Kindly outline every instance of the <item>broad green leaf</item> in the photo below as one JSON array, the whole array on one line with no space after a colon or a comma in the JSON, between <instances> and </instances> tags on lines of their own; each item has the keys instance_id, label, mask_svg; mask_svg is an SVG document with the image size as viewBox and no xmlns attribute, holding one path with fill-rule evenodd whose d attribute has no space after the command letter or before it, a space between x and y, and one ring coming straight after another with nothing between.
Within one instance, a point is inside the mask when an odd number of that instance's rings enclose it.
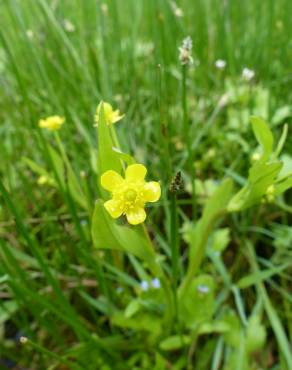
<instances>
[{"instance_id":1,"label":"broad green leaf","mask_svg":"<svg viewBox=\"0 0 292 370\"><path fill-rule=\"evenodd\" d=\"M281 180L275 184L275 196L279 195L283 193L287 190L291 188L292 188L292 173L291 176L282 181Z\"/></svg>"},{"instance_id":2,"label":"broad green leaf","mask_svg":"<svg viewBox=\"0 0 292 370\"><path fill-rule=\"evenodd\" d=\"M283 164L283 166L279 175L280 178L285 177L291 174L292 174L292 156L291 156L287 154L283 154L280 158L280 159Z\"/></svg>"},{"instance_id":3,"label":"broad green leaf","mask_svg":"<svg viewBox=\"0 0 292 370\"><path fill-rule=\"evenodd\" d=\"M231 239L230 234L230 229L228 228L223 228L215 231L213 236L212 241L210 248L212 251L213 252L217 252L221 253L228 245Z\"/></svg>"},{"instance_id":4,"label":"broad green leaf","mask_svg":"<svg viewBox=\"0 0 292 370\"><path fill-rule=\"evenodd\" d=\"M251 119L252 128L256 138L260 145L261 145L263 152L261 159L261 161L265 161L268 159L272 152L273 148L273 141L274 143L273 135L267 123L261 118L256 116L252 116Z\"/></svg>"},{"instance_id":5,"label":"broad green leaf","mask_svg":"<svg viewBox=\"0 0 292 370\"><path fill-rule=\"evenodd\" d=\"M139 299L134 299L136 300L132 300L128 305L125 310L125 317L128 318L129 318L135 315L141 308L141 303Z\"/></svg>"},{"instance_id":6,"label":"broad green leaf","mask_svg":"<svg viewBox=\"0 0 292 370\"><path fill-rule=\"evenodd\" d=\"M271 121L274 126L275 124L275 126L282 123L283 121L292 116L292 107L290 106L284 106L277 109L274 114Z\"/></svg>"},{"instance_id":7,"label":"broad green leaf","mask_svg":"<svg viewBox=\"0 0 292 370\"><path fill-rule=\"evenodd\" d=\"M102 249L106 249L121 250L125 252L130 253L138 257L148 263L151 268L158 274L159 269L155 261L155 254L152 245L143 232L141 225L137 226L121 226L117 225L115 220L110 217L104 207L102 201L98 200L95 205L92 221L92 236L95 247Z\"/></svg>"},{"instance_id":8,"label":"broad green leaf","mask_svg":"<svg viewBox=\"0 0 292 370\"><path fill-rule=\"evenodd\" d=\"M198 330L198 334L202 335L203 334L220 333L224 333L230 330L230 326L224 321L222 320L220 321L216 320L218 321L206 322L202 324L201 324Z\"/></svg>"},{"instance_id":9,"label":"broad green leaf","mask_svg":"<svg viewBox=\"0 0 292 370\"><path fill-rule=\"evenodd\" d=\"M179 311L181 320L185 323L185 325L191 328L196 328L198 325L211 320L215 307L214 302L214 295L215 285L214 281L212 277L208 275L200 275L192 280L191 282L185 290L184 295L180 297L179 306Z\"/></svg>"},{"instance_id":10,"label":"broad green leaf","mask_svg":"<svg viewBox=\"0 0 292 370\"><path fill-rule=\"evenodd\" d=\"M211 232L218 217L226 211L226 208L232 194L233 184L232 180L227 179L219 186L208 201L204 209L202 217L196 225L192 229L188 237L190 241L190 261L188 273L190 275L194 275L198 267L198 263L200 263L203 257L208 239Z\"/></svg>"},{"instance_id":11,"label":"broad green leaf","mask_svg":"<svg viewBox=\"0 0 292 370\"><path fill-rule=\"evenodd\" d=\"M282 167L282 163L277 161L272 163L262 163L258 162L253 165L249 172L249 176L247 184L233 197L229 203L228 208L228 212L234 212L248 208L259 203L269 187L269 186L273 185Z\"/></svg>"},{"instance_id":12,"label":"broad green leaf","mask_svg":"<svg viewBox=\"0 0 292 370\"><path fill-rule=\"evenodd\" d=\"M113 315L111 320L112 324L113 324L122 328L126 328L146 332L144 331L150 332L156 335L159 335L161 331L162 319L158 316L142 312L130 318L126 318L123 312L118 312Z\"/></svg>"},{"instance_id":13,"label":"broad green leaf","mask_svg":"<svg viewBox=\"0 0 292 370\"><path fill-rule=\"evenodd\" d=\"M248 323L246 334L246 349L248 353L251 353L259 351L264 346L266 339L266 331L265 327L261 324L259 315L254 315L249 318Z\"/></svg>"},{"instance_id":14,"label":"broad green leaf","mask_svg":"<svg viewBox=\"0 0 292 370\"><path fill-rule=\"evenodd\" d=\"M229 328L229 330L224 333L224 338L227 344L237 349L240 345L240 335L242 330L241 327L239 319L235 314L234 312L230 312L224 319L224 321Z\"/></svg>"},{"instance_id":15,"label":"broad green leaf","mask_svg":"<svg viewBox=\"0 0 292 370\"><path fill-rule=\"evenodd\" d=\"M161 342L159 346L161 350L168 351L170 351L177 350L190 344L191 342L191 337L186 335L176 335L168 337Z\"/></svg>"}]
</instances>

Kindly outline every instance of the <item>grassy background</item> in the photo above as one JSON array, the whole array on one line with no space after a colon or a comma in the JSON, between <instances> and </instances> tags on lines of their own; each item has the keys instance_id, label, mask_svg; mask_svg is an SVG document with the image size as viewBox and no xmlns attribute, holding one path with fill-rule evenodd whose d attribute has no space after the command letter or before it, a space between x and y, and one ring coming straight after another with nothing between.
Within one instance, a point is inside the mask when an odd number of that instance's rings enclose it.
<instances>
[{"instance_id":1,"label":"grassy background","mask_svg":"<svg viewBox=\"0 0 292 370\"><path fill-rule=\"evenodd\" d=\"M56 368L68 358L72 349L82 369L98 369L103 363L114 369L117 362L127 359L126 347L141 350L135 338L125 340L116 329L111 328L105 319L113 302L105 298L114 295L113 301L119 300L114 292L116 285L130 288L137 286L140 276L137 260L129 259L126 271L119 271L108 262L99 263L90 241L90 216L81 212L71 199L53 189L36 185L37 178L23 162L22 157L29 157L45 167L49 166L44 142L52 139L37 128L39 118L54 114L64 115L67 119L61 135L76 174L84 171L89 200L93 203L97 196L96 176L91 167L91 147L96 148L96 136L93 121L94 111L100 98L110 102L127 114L117 128L124 152L131 152L137 160L147 164L153 177L161 179L165 188L176 170L185 169L188 158L180 128L182 119L181 102L182 71L178 61L178 47L185 36L190 35L193 40L194 66L189 69L187 80L188 110L194 149L194 160L197 177L202 180L217 180L230 173L240 184L255 146L248 124L248 116L252 113L263 114L272 124L276 135L280 136L280 123L291 122L292 2L288 0L252 0L248 1L188 0L177 2L183 13L182 18L175 15L173 3L165 0L81 1L5 0L0 3L1 42L0 57L1 208L0 213L1 260L0 269L1 296L0 313L1 332L0 356L29 369ZM291 208L288 196L280 202L281 208L271 206L230 219L227 224L232 230L232 243L224 258L231 280L235 282L257 263L264 269L274 271L275 266L281 268L269 277L267 288L277 317L282 322L289 339L292 334L289 264L291 260ZM165 193L161 207L153 207L148 225L160 251L169 256L169 212ZM283 340L279 339L268 323L269 343L264 354L268 359L262 366L285 369ZM197 356L202 368L214 368L216 343L212 338L211 345L201 343L202 354ZM243 291L247 313L265 296L265 287L258 286L258 290ZM240 77L243 67L249 67L256 72L255 83L243 84ZM33 339L31 346L20 348L16 338L23 333ZM225 71L218 71L213 64L218 58L226 60L227 64ZM182 220L188 220L190 213L187 205L182 205L180 212ZM258 256L247 253L247 239L257 248ZM287 157L291 152L292 144L290 135L285 149ZM137 369L151 367L139 359ZM189 174L184 170L185 183L189 186ZM227 104L222 104L222 98L228 96ZM86 366L89 357L93 367ZM207 268L216 271L216 265ZM186 197L181 204L190 202Z\"/></svg>"}]
</instances>

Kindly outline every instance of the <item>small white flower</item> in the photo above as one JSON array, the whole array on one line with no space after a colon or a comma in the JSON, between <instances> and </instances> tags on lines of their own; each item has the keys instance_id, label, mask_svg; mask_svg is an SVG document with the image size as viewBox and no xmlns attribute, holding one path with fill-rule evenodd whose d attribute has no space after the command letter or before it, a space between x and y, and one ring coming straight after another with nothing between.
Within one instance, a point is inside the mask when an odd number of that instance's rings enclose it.
<instances>
[{"instance_id":1,"label":"small white flower","mask_svg":"<svg viewBox=\"0 0 292 370\"><path fill-rule=\"evenodd\" d=\"M253 161L257 161L261 158L261 154L258 152L256 152L252 154L251 159Z\"/></svg>"},{"instance_id":2,"label":"small white flower","mask_svg":"<svg viewBox=\"0 0 292 370\"><path fill-rule=\"evenodd\" d=\"M215 61L215 67L220 70L221 70L225 69L226 65L226 61L221 59L219 59Z\"/></svg>"},{"instance_id":3,"label":"small white flower","mask_svg":"<svg viewBox=\"0 0 292 370\"><path fill-rule=\"evenodd\" d=\"M63 23L64 27L65 30L70 33L75 31L75 26L67 19L65 19Z\"/></svg>"},{"instance_id":4,"label":"small white flower","mask_svg":"<svg viewBox=\"0 0 292 370\"><path fill-rule=\"evenodd\" d=\"M28 338L24 336L21 336L19 340L21 344L26 344L28 342Z\"/></svg>"},{"instance_id":5,"label":"small white flower","mask_svg":"<svg viewBox=\"0 0 292 370\"><path fill-rule=\"evenodd\" d=\"M151 284L154 289L160 289L161 286L160 281L158 278L154 278L153 280L152 278Z\"/></svg>"},{"instance_id":6,"label":"small white flower","mask_svg":"<svg viewBox=\"0 0 292 370\"><path fill-rule=\"evenodd\" d=\"M108 12L108 7L106 3L102 3L101 6L101 11L105 14L109 13Z\"/></svg>"},{"instance_id":7,"label":"small white flower","mask_svg":"<svg viewBox=\"0 0 292 370\"><path fill-rule=\"evenodd\" d=\"M224 94L223 94L220 99L218 105L221 109L222 108L227 105L229 101L229 97L228 93Z\"/></svg>"},{"instance_id":8,"label":"small white flower","mask_svg":"<svg viewBox=\"0 0 292 370\"><path fill-rule=\"evenodd\" d=\"M145 280L144 280L140 282L140 286L143 291L145 291L149 290L149 283Z\"/></svg>"},{"instance_id":9,"label":"small white flower","mask_svg":"<svg viewBox=\"0 0 292 370\"><path fill-rule=\"evenodd\" d=\"M180 18L184 16L182 9L178 7L176 3L174 2L176 1L172 1L171 4L172 10L174 14L177 18Z\"/></svg>"},{"instance_id":10,"label":"small white flower","mask_svg":"<svg viewBox=\"0 0 292 370\"><path fill-rule=\"evenodd\" d=\"M184 39L183 38L182 44L179 48L179 60L182 65L192 65L193 63L193 59L191 55L192 51L192 40L190 36L189 36Z\"/></svg>"},{"instance_id":11,"label":"small white flower","mask_svg":"<svg viewBox=\"0 0 292 370\"><path fill-rule=\"evenodd\" d=\"M255 76L255 72L252 70L246 67L244 69L243 67L242 74L242 78L246 81L251 81Z\"/></svg>"},{"instance_id":12,"label":"small white flower","mask_svg":"<svg viewBox=\"0 0 292 370\"><path fill-rule=\"evenodd\" d=\"M26 30L26 34L29 39L32 39L34 36L34 34L32 30L31 29L27 29L29 30Z\"/></svg>"},{"instance_id":13,"label":"small white flower","mask_svg":"<svg viewBox=\"0 0 292 370\"><path fill-rule=\"evenodd\" d=\"M197 288L197 290L201 293L207 294L209 291L209 287L205 285L198 285Z\"/></svg>"}]
</instances>

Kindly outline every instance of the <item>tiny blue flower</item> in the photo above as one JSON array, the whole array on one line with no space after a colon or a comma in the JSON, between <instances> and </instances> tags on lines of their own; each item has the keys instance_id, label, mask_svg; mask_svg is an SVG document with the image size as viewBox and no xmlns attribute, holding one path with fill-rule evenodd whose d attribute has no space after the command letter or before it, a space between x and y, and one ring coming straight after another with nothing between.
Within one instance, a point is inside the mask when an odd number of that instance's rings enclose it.
<instances>
[{"instance_id":1,"label":"tiny blue flower","mask_svg":"<svg viewBox=\"0 0 292 370\"><path fill-rule=\"evenodd\" d=\"M140 286L143 291L147 291L149 288L149 284L146 280L142 280L144 281L141 281Z\"/></svg>"},{"instance_id":2,"label":"tiny blue flower","mask_svg":"<svg viewBox=\"0 0 292 370\"><path fill-rule=\"evenodd\" d=\"M152 278L151 284L153 288L158 289L161 287L160 280L158 278L154 278L153 280Z\"/></svg>"},{"instance_id":3,"label":"tiny blue flower","mask_svg":"<svg viewBox=\"0 0 292 370\"><path fill-rule=\"evenodd\" d=\"M209 287L205 285L199 285L198 284L197 289L200 293L204 293L205 294L209 292Z\"/></svg>"}]
</instances>

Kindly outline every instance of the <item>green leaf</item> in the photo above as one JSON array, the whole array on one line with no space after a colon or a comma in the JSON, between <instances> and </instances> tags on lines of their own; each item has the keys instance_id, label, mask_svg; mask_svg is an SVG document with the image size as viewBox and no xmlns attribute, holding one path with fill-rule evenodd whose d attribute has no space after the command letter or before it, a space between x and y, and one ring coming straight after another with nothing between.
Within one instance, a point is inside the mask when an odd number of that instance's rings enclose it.
<instances>
[{"instance_id":1,"label":"green leaf","mask_svg":"<svg viewBox=\"0 0 292 370\"><path fill-rule=\"evenodd\" d=\"M215 231L213 236L212 241L210 248L213 253L216 252L222 253L224 250L228 245L231 239L230 234L230 229L228 228L223 228Z\"/></svg>"},{"instance_id":2,"label":"green leaf","mask_svg":"<svg viewBox=\"0 0 292 370\"><path fill-rule=\"evenodd\" d=\"M146 313L139 313L133 317L129 318L125 317L124 313L120 312L116 312L113 316L111 320L112 324L113 324L122 328L127 328L139 331L144 331L150 332L158 336L161 331L161 327L162 321L160 317Z\"/></svg>"},{"instance_id":3,"label":"green leaf","mask_svg":"<svg viewBox=\"0 0 292 370\"><path fill-rule=\"evenodd\" d=\"M269 187L269 186L273 185L282 167L282 163L278 161L271 163L264 163L258 162L253 165L249 172L249 176L247 184L233 197L229 203L228 208L228 212L234 212L248 208L259 203Z\"/></svg>"},{"instance_id":4,"label":"green leaf","mask_svg":"<svg viewBox=\"0 0 292 370\"><path fill-rule=\"evenodd\" d=\"M204 334L219 333L224 333L230 330L230 326L224 321L220 321L216 320L218 321L206 322L202 324L201 324L198 330L198 334L200 335Z\"/></svg>"},{"instance_id":5,"label":"green leaf","mask_svg":"<svg viewBox=\"0 0 292 370\"><path fill-rule=\"evenodd\" d=\"M264 161L268 159L272 152L273 148L273 141L274 143L273 135L267 123L261 118L256 116L252 116L251 119L252 128L256 138L260 145L261 145L263 152L261 159L261 161Z\"/></svg>"},{"instance_id":6,"label":"green leaf","mask_svg":"<svg viewBox=\"0 0 292 370\"><path fill-rule=\"evenodd\" d=\"M292 111L291 106L284 106L277 109L274 114L271 121L274 126L275 124L275 126L281 123L288 118L292 116Z\"/></svg>"},{"instance_id":7,"label":"green leaf","mask_svg":"<svg viewBox=\"0 0 292 370\"><path fill-rule=\"evenodd\" d=\"M204 322L209 321L212 317L215 308L214 295L215 285L214 281L212 277L208 275L200 275L192 280L186 289L184 295L180 298L179 307L180 317L188 327L195 328L200 324Z\"/></svg>"},{"instance_id":8,"label":"green leaf","mask_svg":"<svg viewBox=\"0 0 292 370\"><path fill-rule=\"evenodd\" d=\"M252 353L258 351L264 346L266 339L266 330L264 326L260 323L260 318L258 315L255 315L251 316L248 322L247 330L246 335L246 349L248 353Z\"/></svg>"},{"instance_id":9,"label":"green leaf","mask_svg":"<svg viewBox=\"0 0 292 370\"><path fill-rule=\"evenodd\" d=\"M141 303L139 299L134 299L136 300L132 300L128 305L125 310L125 317L128 318L129 318L135 315L141 308Z\"/></svg>"},{"instance_id":10,"label":"green leaf","mask_svg":"<svg viewBox=\"0 0 292 370\"><path fill-rule=\"evenodd\" d=\"M190 336L184 335L176 335L168 337L161 342L159 346L161 350L168 351L170 351L177 350L190 344L191 343L191 339Z\"/></svg>"},{"instance_id":11,"label":"green leaf","mask_svg":"<svg viewBox=\"0 0 292 370\"><path fill-rule=\"evenodd\" d=\"M148 263L151 268L159 275L159 269L155 261L155 255L152 244L146 237L141 226L121 226L117 225L115 220L110 217L105 209L101 200L98 200L95 205L92 221L92 236L95 247L103 249L107 249L120 250L134 255Z\"/></svg>"},{"instance_id":12,"label":"green leaf","mask_svg":"<svg viewBox=\"0 0 292 370\"><path fill-rule=\"evenodd\" d=\"M254 285L261 281L265 280L271 277L276 274L279 274L283 269L287 267L285 264L283 267L276 267L268 270L258 271L245 276L239 280L236 284L238 288L243 289L250 287L252 285Z\"/></svg>"},{"instance_id":13,"label":"green leaf","mask_svg":"<svg viewBox=\"0 0 292 370\"><path fill-rule=\"evenodd\" d=\"M80 206L86 210L88 209L88 207L86 199L84 194L81 188L79 181L78 181L76 176L71 167L72 166L67 166L67 178L68 186L70 193L73 198Z\"/></svg>"},{"instance_id":14,"label":"green leaf","mask_svg":"<svg viewBox=\"0 0 292 370\"><path fill-rule=\"evenodd\" d=\"M189 274L194 275L198 266L198 263L200 263L205 251L206 244L210 234L218 217L226 211L226 208L232 194L233 184L232 180L227 179L219 186L208 201L204 209L202 217L198 223L193 227L188 237L190 241L190 257Z\"/></svg>"},{"instance_id":15,"label":"green leaf","mask_svg":"<svg viewBox=\"0 0 292 370\"><path fill-rule=\"evenodd\" d=\"M63 160L56 150L52 147L53 146L48 145L48 149L51 160L55 170L55 174L57 177L57 182L58 184L58 179L63 189L65 186L65 169L64 165Z\"/></svg>"},{"instance_id":16,"label":"green leaf","mask_svg":"<svg viewBox=\"0 0 292 370\"><path fill-rule=\"evenodd\" d=\"M116 153L118 157L128 165L135 164L136 162L132 156L126 153L122 152L119 148L113 147L112 150Z\"/></svg>"},{"instance_id":17,"label":"green leaf","mask_svg":"<svg viewBox=\"0 0 292 370\"><path fill-rule=\"evenodd\" d=\"M230 312L224 319L224 321L229 328L229 332L228 330L224 335L224 338L226 342L226 343L235 348L238 348L240 345L240 335L242 330L241 327L239 319L234 313L235 312Z\"/></svg>"},{"instance_id":18,"label":"green leaf","mask_svg":"<svg viewBox=\"0 0 292 370\"><path fill-rule=\"evenodd\" d=\"M9 300L11 301L3 302L0 306L0 325L4 324L5 322L6 321L11 318L11 317L18 309L18 305L16 301Z\"/></svg>"},{"instance_id":19,"label":"green leaf","mask_svg":"<svg viewBox=\"0 0 292 370\"><path fill-rule=\"evenodd\" d=\"M283 193L287 190L291 188L292 188L292 173L291 176L282 181L280 181L275 184L275 196L279 195Z\"/></svg>"},{"instance_id":20,"label":"green leaf","mask_svg":"<svg viewBox=\"0 0 292 370\"><path fill-rule=\"evenodd\" d=\"M27 165L29 166L32 171L39 175L42 175L50 177L49 173L42 167L30 159L26 157L22 157L22 161Z\"/></svg>"}]
</instances>

